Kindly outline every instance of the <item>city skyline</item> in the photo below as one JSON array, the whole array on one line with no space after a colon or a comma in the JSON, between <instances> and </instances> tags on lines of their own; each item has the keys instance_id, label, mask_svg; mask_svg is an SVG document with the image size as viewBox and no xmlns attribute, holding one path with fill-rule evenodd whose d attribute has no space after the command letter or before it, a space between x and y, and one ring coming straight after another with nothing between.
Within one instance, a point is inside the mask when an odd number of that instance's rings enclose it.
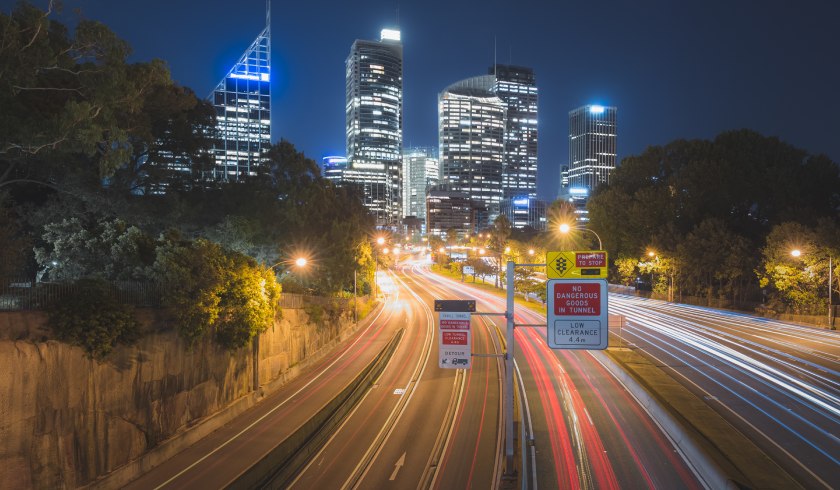
<instances>
[{"instance_id":1,"label":"city skyline","mask_svg":"<svg viewBox=\"0 0 840 490\"><path fill-rule=\"evenodd\" d=\"M826 63L838 41L829 19L836 18L837 7L825 3L791 6L780 4L762 5L761 9L715 1L700 8L663 3L640 7L619 5L558 7L539 3L530 6L531 21L522 27L507 24L517 8L497 2L486 12L469 13L468 5L433 3L422 6L401 3L399 19L405 50L405 146L434 146L437 137L435 98L450 82L481 72L494 61L532 67L540 84L540 135L538 196L553 199L561 165L568 163L568 110L590 103L622 108L619 159L676 139L711 138L723 131L747 127L778 138L812 153L825 153L834 160L840 159L840 145L830 118L840 109L840 102L832 87L840 75L837 64ZM311 5L273 6L272 138L286 138L316 161L326 155L344 153L342 63L352 40L370 38L382 28L396 25L396 5L388 1L357 6L323 2ZM224 8L220 2L160 4L153 2L125 2L118 5L98 0L70 0L56 19L71 24L78 7L85 17L104 22L135 49L131 60L142 61L157 57L167 60L174 78L199 94L208 93L262 28L265 5L261 0L226 11L226 16L199 15ZM3 0L0 5L7 12L15 2ZM148 36L150 23L156 26L155 36ZM187 17L201 21L184 24ZM448 15L438 15L445 5ZM472 19L465 28L463 18Z\"/></svg>"}]
</instances>

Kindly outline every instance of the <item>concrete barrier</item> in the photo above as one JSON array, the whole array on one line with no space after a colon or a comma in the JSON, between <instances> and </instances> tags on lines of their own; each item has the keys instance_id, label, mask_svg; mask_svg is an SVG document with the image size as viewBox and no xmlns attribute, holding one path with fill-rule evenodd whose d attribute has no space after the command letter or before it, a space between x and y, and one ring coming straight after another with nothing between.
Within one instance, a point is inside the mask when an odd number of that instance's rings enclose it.
<instances>
[{"instance_id":1,"label":"concrete barrier","mask_svg":"<svg viewBox=\"0 0 840 490\"><path fill-rule=\"evenodd\" d=\"M314 454L318 452L323 444L354 406L365 394L375 379L381 374L403 336L404 330L400 329L382 350L355 379L344 388L341 393L314 415L291 435L269 452L266 456L240 475L225 488L232 490L275 488L285 488L294 475L301 470Z\"/></svg>"}]
</instances>

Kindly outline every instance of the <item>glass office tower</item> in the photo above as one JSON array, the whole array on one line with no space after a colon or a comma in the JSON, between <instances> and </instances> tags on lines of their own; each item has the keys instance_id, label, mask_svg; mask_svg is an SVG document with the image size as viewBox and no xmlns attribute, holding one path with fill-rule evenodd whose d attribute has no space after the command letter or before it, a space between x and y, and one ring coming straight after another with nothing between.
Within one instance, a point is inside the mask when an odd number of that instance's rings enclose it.
<instances>
[{"instance_id":1,"label":"glass office tower","mask_svg":"<svg viewBox=\"0 0 840 490\"><path fill-rule=\"evenodd\" d=\"M569 149L568 188L587 189L591 193L600 183L609 183L610 174L616 165L616 120L617 108L597 105L587 105L569 112Z\"/></svg>"},{"instance_id":2,"label":"glass office tower","mask_svg":"<svg viewBox=\"0 0 840 490\"><path fill-rule=\"evenodd\" d=\"M439 164L436 148L427 148L420 147L405 149L403 156L403 207L405 216L414 216L425 221L426 211L426 195L431 187L438 185L440 178Z\"/></svg>"},{"instance_id":3,"label":"glass office tower","mask_svg":"<svg viewBox=\"0 0 840 490\"><path fill-rule=\"evenodd\" d=\"M507 105L507 110L503 172L502 177L503 197L507 199L536 198L537 190L537 165L538 131L537 122L538 92L533 69L524 67L509 65L496 65L490 68L489 74L495 74L496 80L494 91Z\"/></svg>"},{"instance_id":4,"label":"glass office tower","mask_svg":"<svg viewBox=\"0 0 840 490\"><path fill-rule=\"evenodd\" d=\"M380 41L356 40L346 61L346 142L348 165L344 184L356 186L363 196L364 204L375 217L378 226L386 227L398 225L403 217L401 192L402 180L402 139L403 123L402 119L403 101L403 53L399 30L382 29Z\"/></svg>"},{"instance_id":5,"label":"glass office tower","mask_svg":"<svg viewBox=\"0 0 840 490\"><path fill-rule=\"evenodd\" d=\"M271 145L270 100L270 22L268 16L266 26L214 90L208 99L216 108L218 137L213 146L215 165L211 179L219 181L238 181L256 174L257 169L264 160L264 154Z\"/></svg>"},{"instance_id":6,"label":"glass office tower","mask_svg":"<svg viewBox=\"0 0 840 490\"><path fill-rule=\"evenodd\" d=\"M479 228L486 226L498 215L502 192L502 173L504 157L504 142L507 105L494 92L496 78L492 74L464 80L451 85L439 94L438 112L439 116L439 150L442 182L452 191L464 193L482 208L477 211L476 224Z\"/></svg>"}]
</instances>

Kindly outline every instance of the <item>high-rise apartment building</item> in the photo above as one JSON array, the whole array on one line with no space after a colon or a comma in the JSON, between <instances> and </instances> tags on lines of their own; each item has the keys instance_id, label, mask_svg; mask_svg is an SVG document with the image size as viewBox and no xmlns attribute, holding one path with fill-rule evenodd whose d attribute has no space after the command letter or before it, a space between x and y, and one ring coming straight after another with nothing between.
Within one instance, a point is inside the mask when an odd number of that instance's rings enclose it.
<instances>
[{"instance_id":1,"label":"high-rise apartment building","mask_svg":"<svg viewBox=\"0 0 840 490\"><path fill-rule=\"evenodd\" d=\"M439 150L442 182L452 191L464 193L480 207L476 220L477 227L487 226L499 213L499 208L502 197L502 178L505 144L505 129L507 104L495 94L496 79L492 74L464 80L451 85L439 94L438 103L439 129Z\"/></svg>"},{"instance_id":2,"label":"high-rise apartment building","mask_svg":"<svg viewBox=\"0 0 840 490\"><path fill-rule=\"evenodd\" d=\"M355 40L346 62L346 143L348 163L344 184L356 186L363 197L364 204L375 217L378 226L392 226L399 223L403 216L401 192L402 180L403 82L403 52L399 30L383 29L379 41Z\"/></svg>"},{"instance_id":3,"label":"high-rise apartment building","mask_svg":"<svg viewBox=\"0 0 840 490\"><path fill-rule=\"evenodd\" d=\"M586 105L569 112L569 152L568 189L575 189L586 188L591 193L600 183L609 183L610 175L616 164L616 108L597 105Z\"/></svg>"},{"instance_id":4,"label":"high-rise apartment building","mask_svg":"<svg viewBox=\"0 0 840 490\"><path fill-rule=\"evenodd\" d=\"M417 147L405 149L403 155L403 207L405 216L415 216L425 221L426 209L426 196L429 189L440 182L440 171L436 148Z\"/></svg>"},{"instance_id":5,"label":"high-rise apartment building","mask_svg":"<svg viewBox=\"0 0 840 490\"><path fill-rule=\"evenodd\" d=\"M524 67L509 65L495 65L489 68L489 73L495 76L494 93L507 104L506 124L504 142L504 157L502 179L503 197L507 199L535 198L537 191L536 179L537 175L538 128L537 124L538 92L533 69Z\"/></svg>"},{"instance_id":6,"label":"high-rise apartment building","mask_svg":"<svg viewBox=\"0 0 840 490\"><path fill-rule=\"evenodd\" d=\"M264 160L264 154L271 144L270 75L271 58L270 53L270 19L267 14L266 26L214 90L208 99L216 109L218 135L212 149L215 159L214 169L209 178L219 181L238 181L254 175Z\"/></svg>"}]
</instances>

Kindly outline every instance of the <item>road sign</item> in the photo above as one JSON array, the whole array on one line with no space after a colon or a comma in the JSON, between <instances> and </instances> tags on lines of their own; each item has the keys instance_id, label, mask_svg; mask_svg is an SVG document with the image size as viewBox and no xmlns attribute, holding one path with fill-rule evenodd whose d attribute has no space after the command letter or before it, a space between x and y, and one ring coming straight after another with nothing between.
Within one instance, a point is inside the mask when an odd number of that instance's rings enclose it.
<instances>
[{"instance_id":1,"label":"road sign","mask_svg":"<svg viewBox=\"0 0 840 490\"><path fill-rule=\"evenodd\" d=\"M435 311L444 311L467 312L476 312L476 300L435 300Z\"/></svg>"},{"instance_id":2,"label":"road sign","mask_svg":"<svg viewBox=\"0 0 840 490\"><path fill-rule=\"evenodd\" d=\"M464 266L463 269L463 274L470 275L474 274L474 267L472 266Z\"/></svg>"},{"instance_id":3,"label":"road sign","mask_svg":"<svg viewBox=\"0 0 840 490\"><path fill-rule=\"evenodd\" d=\"M607 252L602 250L597 251L571 251L547 252L546 257L546 275L548 279L606 279L608 268Z\"/></svg>"},{"instance_id":4,"label":"road sign","mask_svg":"<svg viewBox=\"0 0 840 490\"><path fill-rule=\"evenodd\" d=\"M607 348L609 327L607 301L607 281L602 279L597 280L581 279L552 279L547 282L547 341L550 348L557 349L583 349L594 350Z\"/></svg>"},{"instance_id":5,"label":"road sign","mask_svg":"<svg viewBox=\"0 0 840 490\"><path fill-rule=\"evenodd\" d=\"M450 369L471 369L471 349L470 312L464 311L440 311L439 316L439 367Z\"/></svg>"}]
</instances>

